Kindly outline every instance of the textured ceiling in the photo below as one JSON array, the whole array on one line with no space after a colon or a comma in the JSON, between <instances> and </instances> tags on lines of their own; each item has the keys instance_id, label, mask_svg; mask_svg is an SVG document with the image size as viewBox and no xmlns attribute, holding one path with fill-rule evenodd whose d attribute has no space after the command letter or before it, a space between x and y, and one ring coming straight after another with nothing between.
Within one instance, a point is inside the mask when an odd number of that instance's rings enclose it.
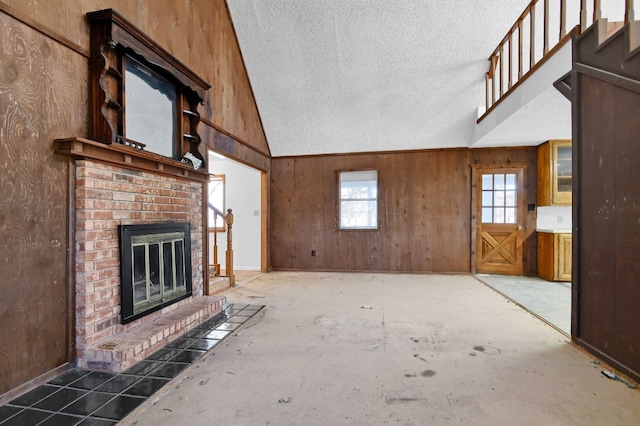
<instances>
[{"instance_id":1,"label":"textured ceiling","mask_svg":"<svg viewBox=\"0 0 640 426\"><path fill-rule=\"evenodd\" d=\"M277 156L420 149L470 146L478 107L484 104L484 79L489 56L525 7L529 0L247 0L227 0L272 155ZM504 133L505 146L514 145L514 140Z\"/></svg>"}]
</instances>

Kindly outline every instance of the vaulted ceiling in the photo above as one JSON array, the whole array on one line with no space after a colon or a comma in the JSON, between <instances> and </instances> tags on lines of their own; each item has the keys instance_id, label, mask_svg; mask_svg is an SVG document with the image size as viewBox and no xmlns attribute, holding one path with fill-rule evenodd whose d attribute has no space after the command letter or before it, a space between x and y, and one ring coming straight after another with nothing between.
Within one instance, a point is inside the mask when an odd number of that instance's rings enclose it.
<instances>
[{"instance_id":1,"label":"vaulted ceiling","mask_svg":"<svg viewBox=\"0 0 640 426\"><path fill-rule=\"evenodd\" d=\"M485 102L484 78L490 55L527 5L530 0L466 0L462 2L446 0L227 0L272 155L278 156L463 147L471 146L478 110ZM500 134L505 146L517 144L508 134ZM522 132L520 127L511 125L514 133Z\"/></svg>"}]
</instances>

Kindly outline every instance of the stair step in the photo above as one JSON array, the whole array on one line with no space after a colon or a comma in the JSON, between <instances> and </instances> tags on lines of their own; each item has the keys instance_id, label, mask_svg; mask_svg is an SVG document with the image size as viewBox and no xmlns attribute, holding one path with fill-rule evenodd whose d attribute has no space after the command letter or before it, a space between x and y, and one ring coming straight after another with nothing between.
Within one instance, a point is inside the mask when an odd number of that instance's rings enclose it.
<instances>
[{"instance_id":1,"label":"stair step","mask_svg":"<svg viewBox=\"0 0 640 426\"><path fill-rule=\"evenodd\" d=\"M601 50L612 41L613 41L618 34L622 35L622 31L621 31L624 27L624 22L617 21L609 22L606 18L602 18L597 21L595 25L597 33L598 46L596 50Z\"/></svg>"},{"instance_id":2,"label":"stair step","mask_svg":"<svg viewBox=\"0 0 640 426\"><path fill-rule=\"evenodd\" d=\"M628 24L628 57L634 56L640 52L640 21L633 21Z\"/></svg>"}]
</instances>

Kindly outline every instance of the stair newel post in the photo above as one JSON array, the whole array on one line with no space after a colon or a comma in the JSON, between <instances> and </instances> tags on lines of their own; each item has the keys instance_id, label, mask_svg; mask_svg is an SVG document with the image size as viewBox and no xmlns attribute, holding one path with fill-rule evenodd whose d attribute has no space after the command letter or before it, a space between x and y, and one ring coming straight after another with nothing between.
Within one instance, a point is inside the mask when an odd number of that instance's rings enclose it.
<instances>
[{"instance_id":1,"label":"stair newel post","mask_svg":"<svg viewBox=\"0 0 640 426\"><path fill-rule=\"evenodd\" d=\"M235 286L235 275L233 269L233 259L232 238L232 234L233 216L232 209L228 209L225 218L226 223L227 227L227 240L226 263L226 274L229 278L229 282L231 286Z\"/></svg>"}]
</instances>

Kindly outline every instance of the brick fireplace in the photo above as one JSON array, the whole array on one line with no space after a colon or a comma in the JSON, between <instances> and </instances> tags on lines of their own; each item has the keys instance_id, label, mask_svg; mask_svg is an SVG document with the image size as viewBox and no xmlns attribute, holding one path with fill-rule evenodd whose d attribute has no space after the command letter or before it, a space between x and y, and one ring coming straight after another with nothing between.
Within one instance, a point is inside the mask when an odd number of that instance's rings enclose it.
<instances>
[{"instance_id":1,"label":"brick fireplace","mask_svg":"<svg viewBox=\"0 0 640 426\"><path fill-rule=\"evenodd\" d=\"M206 150L198 133L200 118L198 108L203 102L210 85L161 46L113 9L86 13L91 28L89 80L89 139L79 137L55 140L55 152L72 158L70 203L72 220L69 225L73 239L73 259L75 294L75 346L78 367L118 372L126 369L221 310L224 299L204 296L204 260L207 253L206 236L203 232L206 225L206 183L209 178L204 157ZM122 315L120 240L119 226L183 223L189 226L191 269L183 272L191 278L191 296L185 291L176 303L155 305L152 312L146 309L133 315ZM148 296L144 303L157 303L157 298ZM153 250L146 247L145 256ZM151 287L147 281L147 297Z\"/></svg>"},{"instance_id":2,"label":"brick fireplace","mask_svg":"<svg viewBox=\"0 0 640 426\"><path fill-rule=\"evenodd\" d=\"M124 146L103 144L77 138L57 141L57 152L75 157L75 200L74 247L75 299L75 337L78 367L107 371L119 372L128 368L177 337L222 310L224 298L203 296L203 246L203 201L205 180L195 174L209 175L173 160L171 165L154 164L154 154L140 152L136 161L127 153L133 150ZM123 325L121 317L119 225L162 224L188 222L190 231L191 273L192 296ZM109 157L105 153L118 153L107 161L90 157ZM101 151L99 155L94 154L93 150Z\"/></svg>"}]
</instances>

